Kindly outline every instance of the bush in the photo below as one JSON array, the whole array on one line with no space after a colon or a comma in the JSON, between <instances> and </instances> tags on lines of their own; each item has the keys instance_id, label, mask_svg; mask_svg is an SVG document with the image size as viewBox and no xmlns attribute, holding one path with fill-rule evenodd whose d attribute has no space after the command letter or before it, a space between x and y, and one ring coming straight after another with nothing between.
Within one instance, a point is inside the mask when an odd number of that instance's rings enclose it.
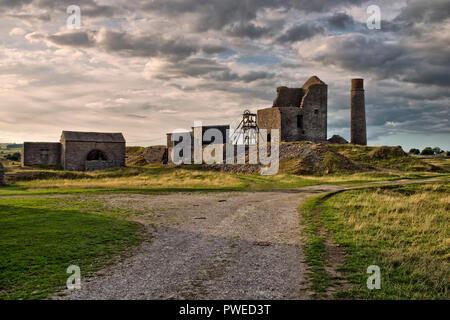
<instances>
[{"instance_id":1,"label":"bush","mask_svg":"<svg viewBox=\"0 0 450 320\"><path fill-rule=\"evenodd\" d=\"M418 155L420 154L420 150L415 148L413 148L409 150L409 153L412 154Z\"/></svg>"},{"instance_id":2,"label":"bush","mask_svg":"<svg viewBox=\"0 0 450 320\"><path fill-rule=\"evenodd\" d=\"M421 153L421 155L433 155L435 154L434 150L430 147L427 147L423 149Z\"/></svg>"},{"instance_id":3,"label":"bush","mask_svg":"<svg viewBox=\"0 0 450 320\"><path fill-rule=\"evenodd\" d=\"M20 161L21 157L21 153L17 152L15 153L6 155L5 157L7 160L14 161Z\"/></svg>"}]
</instances>

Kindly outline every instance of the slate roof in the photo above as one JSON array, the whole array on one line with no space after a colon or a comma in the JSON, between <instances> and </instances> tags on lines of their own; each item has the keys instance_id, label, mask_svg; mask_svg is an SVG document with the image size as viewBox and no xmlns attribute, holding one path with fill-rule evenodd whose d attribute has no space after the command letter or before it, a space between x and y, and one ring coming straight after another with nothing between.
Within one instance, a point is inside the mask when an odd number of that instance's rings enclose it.
<instances>
[{"instance_id":1,"label":"slate roof","mask_svg":"<svg viewBox=\"0 0 450 320\"><path fill-rule=\"evenodd\" d=\"M64 131L62 133L61 140L69 141L86 142L99 142L120 143L125 143L124 136L120 133L110 133L88 132Z\"/></svg>"}]
</instances>

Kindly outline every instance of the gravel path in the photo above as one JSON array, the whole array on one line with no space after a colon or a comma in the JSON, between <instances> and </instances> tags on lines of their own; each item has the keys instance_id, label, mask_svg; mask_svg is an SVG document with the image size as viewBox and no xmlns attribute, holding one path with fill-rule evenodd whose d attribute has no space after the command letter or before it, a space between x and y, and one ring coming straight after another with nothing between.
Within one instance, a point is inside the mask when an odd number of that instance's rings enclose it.
<instances>
[{"instance_id":1,"label":"gravel path","mask_svg":"<svg viewBox=\"0 0 450 320\"><path fill-rule=\"evenodd\" d=\"M114 194L97 196L100 200L115 208L127 208L131 210L144 210L149 213L137 216L136 220L146 225L155 237L149 242L144 242L133 256L103 271L101 275L88 279L82 279L82 290L66 291L66 296L55 296L54 299L308 299L305 280L305 267L300 240L300 229L297 208L303 199L315 194L342 189L337 186L315 186L294 190L259 192L197 193L181 193L158 195L126 195Z\"/></svg>"}]
</instances>

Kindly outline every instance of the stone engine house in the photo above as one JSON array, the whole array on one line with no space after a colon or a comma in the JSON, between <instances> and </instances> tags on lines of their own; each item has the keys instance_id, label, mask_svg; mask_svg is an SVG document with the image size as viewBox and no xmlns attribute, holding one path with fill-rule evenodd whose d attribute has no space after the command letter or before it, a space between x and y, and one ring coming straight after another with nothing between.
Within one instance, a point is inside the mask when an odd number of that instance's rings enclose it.
<instances>
[{"instance_id":1,"label":"stone engine house","mask_svg":"<svg viewBox=\"0 0 450 320\"><path fill-rule=\"evenodd\" d=\"M107 133L85 132L63 131L59 143L39 142L24 142L22 153L22 166L59 166L68 171L92 171L125 166L126 143L122 133Z\"/></svg>"},{"instance_id":2,"label":"stone engine house","mask_svg":"<svg viewBox=\"0 0 450 320\"><path fill-rule=\"evenodd\" d=\"M327 138L327 96L328 86L316 76L312 76L301 88L295 88L281 87L277 88L277 96L271 108L262 109L257 111L258 129L280 129L280 140L285 142L307 140L317 142L325 141Z\"/></svg>"}]
</instances>

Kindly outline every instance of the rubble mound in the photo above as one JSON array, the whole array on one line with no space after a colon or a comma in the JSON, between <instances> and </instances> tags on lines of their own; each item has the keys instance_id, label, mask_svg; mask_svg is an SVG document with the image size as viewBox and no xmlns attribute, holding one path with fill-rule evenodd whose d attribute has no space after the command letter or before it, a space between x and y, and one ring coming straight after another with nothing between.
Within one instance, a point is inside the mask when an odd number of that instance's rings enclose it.
<instances>
[{"instance_id":1,"label":"rubble mound","mask_svg":"<svg viewBox=\"0 0 450 320\"><path fill-rule=\"evenodd\" d=\"M350 173L354 172L367 171L368 168L354 162L345 156L327 147L327 145L322 143L316 144L309 142L305 142L300 144L296 143L289 143L280 145L280 161L284 161L285 170L291 173L298 174L316 174L320 175L334 173Z\"/></svg>"},{"instance_id":2,"label":"rubble mound","mask_svg":"<svg viewBox=\"0 0 450 320\"><path fill-rule=\"evenodd\" d=\"M369 156L374 159L388 159L406 157L408 156L403 150L400 146L395 147L385 146L381 146L374 149L374 150L369 153Z\"/></svg>"},{"instance_id":3,"label":"rubble mound","mask_svg":"<svg viewBox=\"0 0 450 320\"><path fill-rule=\"evenodd\" d=\"M151 164L163 164L167 163L167 146L151 146L146 148L142 147L127 147L127 151L126 155L127 161L127 165L140 166Z\"/></svg>"},{"instance_id":4,"label":"rubble mound","mask_svg":"<svg viewBox=\"0 0 450 320\"><path fill-rule=\"evenodd\" d=\"M348 144L348 141L342 137L338 135L333 135L329 140L328 138L328 142L335 144Z\"/></svg>"},{"instance_id":5,"label":"rubble mound","mask_svg":"<svg viewBox=\"0 0 450 320\"><path fill-rule=\"evenodd\" d=\"M156 164L167 163L167 158L168 154L167 147L165 146L152 146L147 148L146 148L143 154L144 159L147 164Z\"/></svg>"}]
</instances>

